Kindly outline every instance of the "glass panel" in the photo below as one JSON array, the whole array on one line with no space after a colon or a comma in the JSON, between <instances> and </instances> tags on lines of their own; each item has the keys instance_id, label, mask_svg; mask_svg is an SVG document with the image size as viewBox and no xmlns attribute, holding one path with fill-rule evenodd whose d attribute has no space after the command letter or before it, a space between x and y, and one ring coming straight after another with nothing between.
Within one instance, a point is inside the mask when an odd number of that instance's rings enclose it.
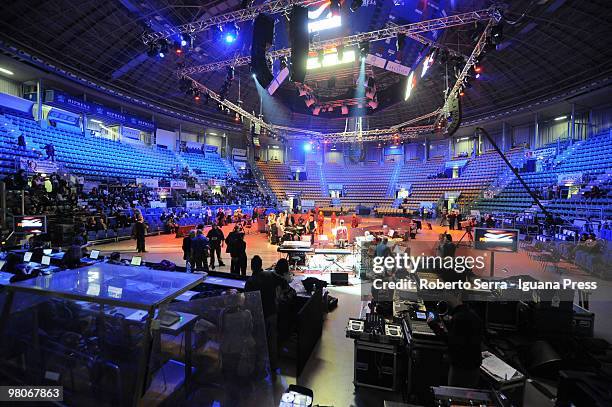
<instances>
[{"instance_id":1,"label":"glass panel","mask_svg":"<svg viewBox=\"0 0 612 407\"><path fill-rule=\"evenodd\" d=\"M168 310L180 313L183 318L195 317L190 342L186 340L184 331L178 333L161 330L160 343L154 342L151 364L152 368L151 384L143 401L147 404L155 404L167 398L174 388L184 380L186 372L184 363L190 357L193 368L189 397L189 403L194 405L249 406L274 406L273 391L270 376L266 329L259 292L250 292L243 295L231 290L229 294L206 298L194 299L188 302L171 303ZM186 346L187 341L191 344L190 350Z\"/></svg>"},{"instance_id":2,"label":"glass panel","mask_svg":"<svg viewBox=\"0 0 612 407\"><path fill-rule=\"evenodd\" d=\"M128 405L132 402L138 375L138 366L144 347L144 332L145 322L129 316L136 312L143 312L136 309L110 307L90 302L61 299L27 293L17 292L14 299L14 304L0 341L0 382L4 385L56 385L64 387L64 402L68 405L94 405L99 406ZM4 292L1 297L3 303L6 297Z\"/></svg>"},{"instance_id":3,"label":"glass panel","mask_svg":"<svg viewBox=\"0 0 612 407\"><path fill-rule=\"evenodd\" d=\"M68 294L81 296L85 300L95 301L100 298L110 301L114 300L132 305L136 307L145 307L175 298L175 293L193 286L204 277L200 275L151 270L147 268L133 267L104 263L73 270L69 270L16 283L14 286L61 294Z\"/></svg>"}]
</instances>

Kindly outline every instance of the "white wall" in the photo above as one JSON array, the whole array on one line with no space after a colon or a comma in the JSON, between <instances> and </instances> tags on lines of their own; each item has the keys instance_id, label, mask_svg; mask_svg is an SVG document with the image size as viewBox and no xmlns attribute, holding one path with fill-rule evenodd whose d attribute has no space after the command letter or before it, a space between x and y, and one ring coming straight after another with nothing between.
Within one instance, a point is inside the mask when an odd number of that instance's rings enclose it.
<instances>
[{"instance_id":1,"label":"white wall","mask_svg":"<svg viewBox=\"0 0 612 407\"><path fill-rule=\"evenodd\" d=\"M167 147L172 150L175 150L177 138L175 132L158 128L156 131L156 144L168 146Z\"/></svg>"},{"instance_id":2,"label":"white wall","mask_svg":"<svg viewBox=\"0 0 612 407\"><path fill-rule=\"evenodd\" d=\"M0 77L0 93L5 93L13 96L17 96L20 97L21 95L21 88L19 83L5 78L4 77Z\"/></svg>"}]
</instances>

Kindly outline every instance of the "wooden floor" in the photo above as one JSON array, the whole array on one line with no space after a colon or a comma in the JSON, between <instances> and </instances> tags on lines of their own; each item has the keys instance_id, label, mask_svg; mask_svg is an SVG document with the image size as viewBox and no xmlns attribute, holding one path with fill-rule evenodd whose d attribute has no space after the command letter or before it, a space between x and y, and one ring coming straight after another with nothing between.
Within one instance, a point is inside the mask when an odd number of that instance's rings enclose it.
<instances>
[{"instance_id":1,"label":"wooden floor","mask_svg":"<svg viewBox=\"0 0 612 407\"><path fill-rule=\"evenodd\" d=\"M367 407L383 407L383 400L400 400L399 395L387 392L353 387L353 342L345 337L345 329L348 318L358 316L361 308L361 286L357 284L347 287L333 287L329 288L331 294L339 299L339 307L329 314L324 325L323 336L315 349L300 378L299 384L313 389L315 396L315 404L340 407L352 406ZM529 274L543 280L558 279L562 277L558 274L543 270L523 252L516 254L496 254L495 271L497 276ZM170 235L160 235L146 238L147 252L143 256L146 261L156 262L166 259L183 266L181 246L182 240ZM276 246L269 244L265 234L251 233L246 236L248 259L256 254L261 256L266 267L276 262L280 257ZM593 301L591 308L596 314L596 335L612 340L612 326L604 315L608 315L612 307L608 297L599 301ZM118 250L125 257L136 255L134 239L115 243L103 244L96 247L105 255ZM433 248L439 234L447 229L434 225L432 230L422 230L413 242L413 246ZM288 385L296 382L295 377L285 374L281 374L274 385L277 399ZM574 270L570 272L573 279L593 279L579 270ZM367 224L381 224L381 219L370 218L363 221ZM455 242L463 235L463 231L451 231ZM458 254L470 254L474 249L460 248ZM529 396L533 389L527 389L528 396L535 400L539 397L537 392ZM607 293L611 292L610 282L599 282L607 287ZM224 262L229 266L229 256L224 253ZM229 271L227 266L216 270L221 271ZM232 227L225 227L224 231L226 235ZM329 225L326 220L326 233Z\"/></svg>"}]
</instances>

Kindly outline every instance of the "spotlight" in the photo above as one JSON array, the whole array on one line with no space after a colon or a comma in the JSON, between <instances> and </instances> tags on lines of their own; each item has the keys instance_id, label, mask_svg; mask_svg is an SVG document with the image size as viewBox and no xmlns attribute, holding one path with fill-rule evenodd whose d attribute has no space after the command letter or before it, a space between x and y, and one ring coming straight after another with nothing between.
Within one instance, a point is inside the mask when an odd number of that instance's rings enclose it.
<instances>
[{"instance_id":1,"label":"spotlight","mask_svg":"<svg viewBox=\"0 0 612 407\"><path fill-rule=\"evenodd\" d=\"M195 102L199 102L201 98L200 95L200 91L197 89L195 89L194 92L194 100Z\"/></svg>"},{"instance_id":2,"label":"spotlight","mask_svg":"<svg viewBox=\"0 0 612 407\"><path fill-rule=\"evenodd\" d=\"M288 62L287 57L283 56L279 58L279 62L280 68L282 71L283 69L288 67Z\"/></svg>"},{"instance_id":3,"label":"spotlight","mask_svg":"<svg viewBox=\"0 0 612 407\"><path fill-rule=\"evenodd\" d=\"M223 29L222 27L222 31L224 34L224 38L226 43L232 43L237 39L239 31L239 29L238 25L234 22L235 23L228 23Z\"/></svg>"},{"instance_id":4,"label":"spotlight","mask_svg":"<svg viewBox=\"0 0 612 407\"><path fill-rule=\"evenodd\" d=\"M182 34L181 36L181 40L180 45L183 47L187 46L187 45L189 42L189 35L187 34Z\"/></svg>"},{"instance_id":5,"label":"spotlight","mask_svg":"<svg viewBox=\"0 0 612 407\"><path fill-rule=\"evenodd\" d=\"M305 143L303 147L304 151L308 152L312 150L312 143Z\"/></svg>"},{"instance_id":6,"label":"spotlight","mask_svg":"<svg viewBox=\"0 0 612 407\"><path fill-rule=\"evenodd\" d=\"M332 16L339 16L340 14L340 1L338 0L330 0L330 9Z\"/></svg>"},{"instance_id":7,"label":"spotlight","mask_svg":"<svg viewBox=\"0 0 612 407\"><path fill-rule=\"evenodd\" d=\"M480 72L479 74L478 72L475 76L476 79L479 79L481 76Z\"/></svg>"},{"instance_id":8,"label":"spotlight","mask_svg":"<svg viewBox=\"0 0 612 407\"><path fill-rule=\"evenodd\" d=\"M491 38L491 42L493 45L497 45L501 43L503 38L503 29L502 24L499 24L492 27L490 33Z\"/></svg>"},{"instance_id":9,"label":"spotlight","mask_svg":"<svg viewBox=\"0 0 612 407\"><path fill-rule=\"evenodd\" d=\"M363 0L353 0L351 3L351 4L350 8L352 12L356 12L362 5L363 4Z\"/></svg>"},{"instance_id":10,"label":"spotlight","mask_svg":"<svg viewBox=\"0 0 612 407\"><path fill-rule=\"evenodd\" d=\"M160 39L158 43L158 56L162 58L164 58L168 53L169 48L169 44L167 40L165 39Z\"/></svg>"},{"instance_id":11,"label":"spotlight","mask_svg":"<svg viewBox=\"0 0 612 407\"><path fill-rule=\"evenodd\" d=\"M406 35L402 33L399 33L396 40L396 49L398 52L402 50L404 48L406 40Z\"/></svg>"},{"instance_id":12,"label":"spotlight","mask_svg":"<svg viewBox=\"0 0 612 407\"><path fill-rule=\"evenodd\" d=\"M465 96L465 92L462 88L459 93L460 98L461 97Z\"/></svg>"},{"instance_id":13,"label":"spotlight","mask_svg":"<svg viewBox=\"0 0 612 407\"><path fill-rule=\"evenodd\" d=\"M478 74L480 74L482 71L482 67L479 65L474 65L474 72Z\"/></svg>"},{"instance_id":14,"label":"spotlight","mask_svg":"<svg viewBox=\"0 0 612 407\"><path fill-rule=\"evenodd\" d=\"M251 75L253 79L256 79L257 77L256 73L252 73L252 75Z\"/></svg>"},{"instance_id":15,"label":"spotlight","mask_svg":"<svg viewBox=\"0 0 612 407\"><path fill-rule=\"evenodd\" d=\"M176 55L180 56L181 55L183 51L180 43L178 42L174 42L173 45L173 49L176 54Z\"/></svg>"},{"instance_id":16,"label":"spotlight","mask_svg":"<svg viewBox=\"0 0 612 407\"><path fill-rule=\"evenodd\" d=\"M157 55L158 51L157 45L155 42L151 42L153 43L150 43L147 52L148 57L154 57Z\"/></svg>"},{"instance_id":17,"label":"spotlight","mask_svg":"<svg viewBox=\"0 0 612 407\"><path fill-rule=\"evenodd\" d=\"M360 55L362 60L365 60L369 52L369 46L370 46L369 42L365 41L360 43L359 42L358 48L359 46Z\"/></svg>"}]
</instances>

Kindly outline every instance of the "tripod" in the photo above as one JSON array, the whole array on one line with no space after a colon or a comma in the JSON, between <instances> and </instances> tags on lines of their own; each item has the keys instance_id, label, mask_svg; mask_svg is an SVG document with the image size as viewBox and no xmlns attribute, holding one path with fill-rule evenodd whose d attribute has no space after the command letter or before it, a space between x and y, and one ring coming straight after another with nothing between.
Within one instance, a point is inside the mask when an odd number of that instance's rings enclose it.
<instances>
[{"instance_id":1,"label":"tripod","mask_svg":"<svg viewBox=\"0 0 612 407\"><path fill-rule=\"evenodd\" d=\"M462 245L466 247L471 247L474 241L474 238L472 232L472 226L467 226L464 233L460 239L457 243L456 246L458 246ZM466 241L464 243L463 240L467 237Z\"/></svg>"}]
</instances>

